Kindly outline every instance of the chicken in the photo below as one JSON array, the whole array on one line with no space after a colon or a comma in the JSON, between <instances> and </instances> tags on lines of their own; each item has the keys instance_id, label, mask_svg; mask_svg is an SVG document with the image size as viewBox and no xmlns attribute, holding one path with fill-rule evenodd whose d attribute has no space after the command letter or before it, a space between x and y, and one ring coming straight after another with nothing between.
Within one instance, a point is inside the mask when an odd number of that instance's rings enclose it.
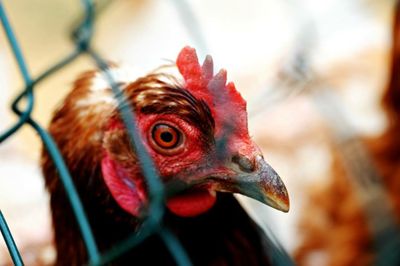
<instances>
[{"instance_id":1,"label":"chicken","mask_svg":"<svg viewBox=\"0 0 400 266\"><path fill-rule=\"evenodd\" d=\"M365 146L372 160L371 164L376 168L381 182L375 182L376 186L383 185L384 196L378 204L378 209L383 210L384 215L374 215L379 217L375 223L371 218L371 209L376 208L373 204L364 204L349 180L356 177L349 177L343 165L343 157L342 160L336 151L334 155L333 179L324 187L311 193L310 202L306 207L308 212L302 217L300 231L304 238L295 255L296 261L300 265L308 265L314 254L323 253L326 260L326 265L338 266L355 265L398 265L400 259L398 251L399 246L398 231L400 215L400 126L400 77L399 73L400 63L400 3L397 3L395 13L393 28L393 39L389 80L381 102L389 121L389 125L383 134L374 138L363 139ZM389 248L393 245L389 252L378 254L378 249ZM380 235L381 239L377 239L376 231L387 233ZM387 211L385 197L387 197L389 206ZM359 176L358 180L366 179L366 176ZM337 203L340 198L340 207ZM382 229L391 230L386 232Z\"/></svg>"},{"instance_id":2,"label":"chicken","mask_svg":"<svg viewBox=\"0 0 400 266\"><path fill-rule=\"evenodd\" d=\"M226 71L222 70L214 76L212 58L208 55L201 66L193 48L185 47L179 54L175 66L162 67L156 71L138 79L126 78L121 70L114 66L109 69L125 95L127 102L134 110L142 141L153 161L164 184L182 184L187 188L182 192L168 197L165 202L167 209L163 222L180 240L194 265L269 265L265 235L239 204L232 194L219 192L239 193L253 198L284 212L290 210L287 190L277 173L265 162L259 149L249 136L247 125L246 103L236 90L232 82L226 84ZM117 103L106 80L101 73L94 71L83 74L75 83L73 89L53 117L49 129L61 152L73 178L101 252L108 250L114 245L139 229L148 206L147 187L139 163L117 109ZM57 253L56 265L81 265L86 263L88 257L70 206L54 165L47 152L43 151L42 166L47 188L49 192ZM174 265L173 259L157 236L153 236L114 262L118 265ZM176 76L167 73L176 67L180 74Z\"/></svg>"}]
</instances>

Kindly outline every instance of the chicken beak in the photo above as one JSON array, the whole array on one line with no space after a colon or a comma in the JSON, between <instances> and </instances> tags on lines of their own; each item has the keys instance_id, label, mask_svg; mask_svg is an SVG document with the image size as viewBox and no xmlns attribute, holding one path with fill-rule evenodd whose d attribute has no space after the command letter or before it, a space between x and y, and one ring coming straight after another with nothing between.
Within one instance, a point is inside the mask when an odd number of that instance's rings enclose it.
<instances>
[{"instance_id":1,"label":"chicken beak","mask_svg":"<svg viewBox=\"0 0 400 266\"><path fill-rule=\"evenodd\" d=\"M202 177L197 177L190 180L183 178L173 179L166 183L167 197L171 197L184 191L196 187L204 187L211 191L227 192L232 193L238 193L259 201L278 210L285 212L289 212L289 198L287 190L281 179L274 169L266 162L261 155L256 155L252 161L243 156L234 156L231 161L223 166L224 170L217 170L209 169L209 172Z\"/></svg>"},{"instance_id":2,"label":"chicken beak","mask_svg":"<svg viewBox=\"0 0 400 266\"><path fill-rule=\"evenodd\" d=\"M265 161L261 155L257 155L252 163L244 157L236 156L229 165L228 168L232 170L235 174L219 179L214 180L213 189L218 191L238 193L257 200L278 210L285 212L289 212L289 198L287 190L281 179L274 169L267 163Z\"/></svg>"}]
</instances>

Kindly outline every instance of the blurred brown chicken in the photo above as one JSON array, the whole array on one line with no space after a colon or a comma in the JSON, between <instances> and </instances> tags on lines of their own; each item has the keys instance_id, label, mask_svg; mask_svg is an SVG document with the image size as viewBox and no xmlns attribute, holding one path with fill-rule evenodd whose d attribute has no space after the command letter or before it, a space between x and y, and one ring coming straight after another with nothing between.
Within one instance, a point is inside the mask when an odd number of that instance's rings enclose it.
<instances>
[{"instance_id":1,"label":"blurred brown chicken","mask_svg":"<svg viewBox=\"0 0 400 266\"><path fill-rule=\"evenodd\" d=\"M336 150L333 155L332 179L326 186L311 190L309 201L305 213L300 222L301 244L295 253L295 259L299 265L314 265L317 260L322 259L328 265L340 266L351 265L376 265L378 253L374 228L371 224L371 217L368 211L369 205L363 204L362 195L357 192L353 182L356 177L349 172L341 151ZM389 122L388 126L383 134L375 138L363 139L362 141L366 150L370 156L372 168L376 170L383 188L384 196L388 198L388 214L395 217L377 216L378 224L384 224L393 217L395 229L399 226L400 210L400 88L400 7L398 3L395 10L393 25L393 40L388 84L383 96L381 103ZM385 204L384 199L378 208L383 208ZM393 251L388 253L393 256ZM365 178L363 175L357 178Z\"/></svg>"}]
</instances>

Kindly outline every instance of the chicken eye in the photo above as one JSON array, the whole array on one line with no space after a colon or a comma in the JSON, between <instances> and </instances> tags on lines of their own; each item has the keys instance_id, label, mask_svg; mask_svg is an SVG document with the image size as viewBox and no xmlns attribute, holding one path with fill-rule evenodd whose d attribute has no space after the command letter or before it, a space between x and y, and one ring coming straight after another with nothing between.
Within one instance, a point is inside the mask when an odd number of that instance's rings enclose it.
<instances>
[{"instance_id":1,"label":"chicken eye","mask_svg":"<svg viewBox=\"0 0 400 266\"><path fill-rule=\"evenodd\" d=\"M153 128L151 133L152 139L156 145L160 148L165 149L167 150L176 148L181 142L181 138L182 138L180 131L174 127L171 126L167 124L156 124Z\"/></svg>"}]
</instances>

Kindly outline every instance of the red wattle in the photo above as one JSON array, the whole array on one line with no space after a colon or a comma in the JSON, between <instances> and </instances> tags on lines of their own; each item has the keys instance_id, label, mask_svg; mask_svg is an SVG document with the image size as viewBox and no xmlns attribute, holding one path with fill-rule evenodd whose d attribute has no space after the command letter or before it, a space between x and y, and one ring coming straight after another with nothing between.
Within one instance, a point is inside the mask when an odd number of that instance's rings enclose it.
<instances>
[{"instance_id":1,"label":"red wattle","mask_svg":"<svg viewBox=\"0 0 400 266\"><path fill-rule=\"evenodd\" d=\"M183 194L175 196L171 198L167 201L166 205L171 212L179 216L184 217L193 217L201 214L207 211L214 205L216 201L216 197L215 192L213 193L206 189L195 189Z\"/></svg>"},{"instance_id":2,"label":"red wattle","mask_svg":"<svg viewBox=\"0 0 400 266\"><path fill-rule=\"evenodd\" d=\"M125 170L113 160L111 158L107 153L101 163L102 172L103 174L104 180L113 197L122 209L135 216L139 216L141 210L146 204L146 197L143 186L142 182L139 180L132 179Z\"/></svg>"}]
</instances>

